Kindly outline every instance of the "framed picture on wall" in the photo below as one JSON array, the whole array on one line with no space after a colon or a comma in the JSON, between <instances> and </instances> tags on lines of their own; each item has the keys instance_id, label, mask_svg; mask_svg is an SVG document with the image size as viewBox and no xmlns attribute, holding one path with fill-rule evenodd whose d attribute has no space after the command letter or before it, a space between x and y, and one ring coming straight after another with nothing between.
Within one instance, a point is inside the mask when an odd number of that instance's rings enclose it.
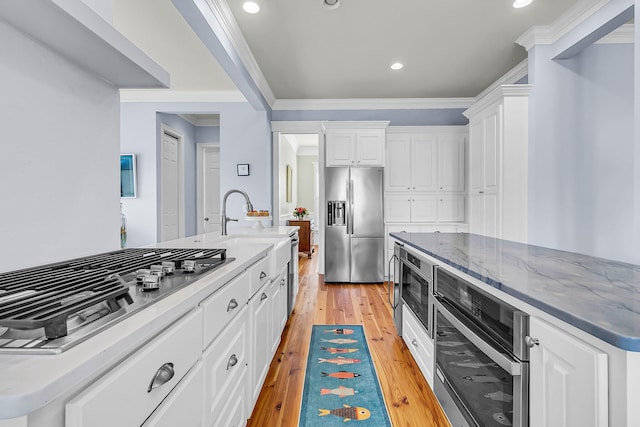
<instances>
[{"instance_id":1,"label":"framed picture on wall","mask_svg":"<svg viewBox=\"0 0 640 427\"><path fill-rule=\"evenodd\" d=\"M237 164L237 175L240 176L249 176L250 172L249 171L249 164Z\"/></svg>"},{"instance_id":2,"label":"framed picture on wall","mask_svg":"<svg viewBox=\"0 0 640 427\"><path fill-rule=\"evenodd\" d=\"M121 198L137 198L137 182L136 159L135 154L120 154L120 167L121 189Z\"/></svg>"}]
</instances>

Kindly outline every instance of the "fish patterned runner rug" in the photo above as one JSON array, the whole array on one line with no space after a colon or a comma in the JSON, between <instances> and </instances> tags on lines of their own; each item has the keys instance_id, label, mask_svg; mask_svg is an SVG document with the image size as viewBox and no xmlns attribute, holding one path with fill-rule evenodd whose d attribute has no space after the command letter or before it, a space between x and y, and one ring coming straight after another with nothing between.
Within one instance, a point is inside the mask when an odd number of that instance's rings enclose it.
<instances>
[{"instance_id":1,"label":"fish patterned runner rug","mask_svg":"<svg viewBox=\"0 0 640 427\"><path fill-rule=\"evenodd\" d=\"M392 427L362 326L358 325L314 325L312 331L303 392L299 423L299 427L332 426L344 426L346 421L349 425L375 427Z\"/></svg>"}]
</instances>

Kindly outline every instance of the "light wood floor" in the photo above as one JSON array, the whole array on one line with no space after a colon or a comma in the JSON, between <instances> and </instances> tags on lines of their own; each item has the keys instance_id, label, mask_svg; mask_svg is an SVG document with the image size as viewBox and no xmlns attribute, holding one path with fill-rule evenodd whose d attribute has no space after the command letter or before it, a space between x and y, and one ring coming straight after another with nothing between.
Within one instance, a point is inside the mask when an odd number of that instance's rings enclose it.
<instances>
[{"instance_id":1,"label":"light wood floor","mask_svg":"<svg viewBox=\"0 0 640 427\"><path fill-rule=\"evenodd\" d=\"M383 285L324 285L323 276L318 275L318 257L317 253L311 258L299 257L299 272L300 288L293 312L284 330L281 343L272 362L262 390L248 424L249 427L297 426L305 373L312 324L362 324L364 329L393 426L419 427L450 426L436 399L401 337L397 335L393 322L393 314L387 302L387 288Z\"/></svg>"}]
</instances>

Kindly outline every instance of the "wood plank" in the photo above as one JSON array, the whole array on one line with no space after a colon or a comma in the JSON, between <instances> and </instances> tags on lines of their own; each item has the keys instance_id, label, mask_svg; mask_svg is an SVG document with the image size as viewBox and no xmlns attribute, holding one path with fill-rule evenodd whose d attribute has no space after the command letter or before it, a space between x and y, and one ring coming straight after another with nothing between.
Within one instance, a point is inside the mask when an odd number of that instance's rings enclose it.
<instances>
[{"instance_id":1,"label":"wood plank","mask_svg":"<svg viewBox=\"0 0 640 427\"><path fill-rule=\"evenodd\" d=\"M397 335L393 321L393 313L387 301L388 295L386 285L373 284L325 284L322 276L318 275L318 256L308 259L302 256L299 260L299 274L300 290L292 313L283 332L281 342L272 362L264 385L247 426L252 427L276 426L295 427L298 422L312 324L362 324L364 329L384 397L393 426L419 427L433 427L450 426L430 387L422 375L416 363L401 337Z\"/></svg>"}]
</instances>

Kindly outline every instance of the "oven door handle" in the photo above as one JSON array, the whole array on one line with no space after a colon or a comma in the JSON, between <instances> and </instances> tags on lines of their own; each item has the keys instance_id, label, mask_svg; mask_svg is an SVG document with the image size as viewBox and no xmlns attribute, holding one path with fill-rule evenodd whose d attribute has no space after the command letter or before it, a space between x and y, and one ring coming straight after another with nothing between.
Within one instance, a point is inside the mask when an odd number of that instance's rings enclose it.
<instances>
[{"instance_id":1,"label":"oven door handle","mask_svg":"<svg viewBox=\"0 0 640 427\"><path fill-rule=\"evenodd\" d=\"M516 361L500 352L480 338L472 331L438 302L438 311L457 329L474 345L493 361L512 376L518 376L522 374L521 363Z\"/></svg>"},{"instance_id":2,"label":"oven door handle","mask_svg":"<svg viewBox=\"0 0 640 427\"><path fill-rule=\"evenodd\" d=\"M400 260L395 253L390 259L388 264L389 270L388 295L388 299L390 306L394 309L396 308L398 303L395 300L395 264L393 271L393 281L392 278L392 271L391 267L395 260ZM393 292L394 302L391 301L391 296Z\"/></svg>"}]
</instances>

